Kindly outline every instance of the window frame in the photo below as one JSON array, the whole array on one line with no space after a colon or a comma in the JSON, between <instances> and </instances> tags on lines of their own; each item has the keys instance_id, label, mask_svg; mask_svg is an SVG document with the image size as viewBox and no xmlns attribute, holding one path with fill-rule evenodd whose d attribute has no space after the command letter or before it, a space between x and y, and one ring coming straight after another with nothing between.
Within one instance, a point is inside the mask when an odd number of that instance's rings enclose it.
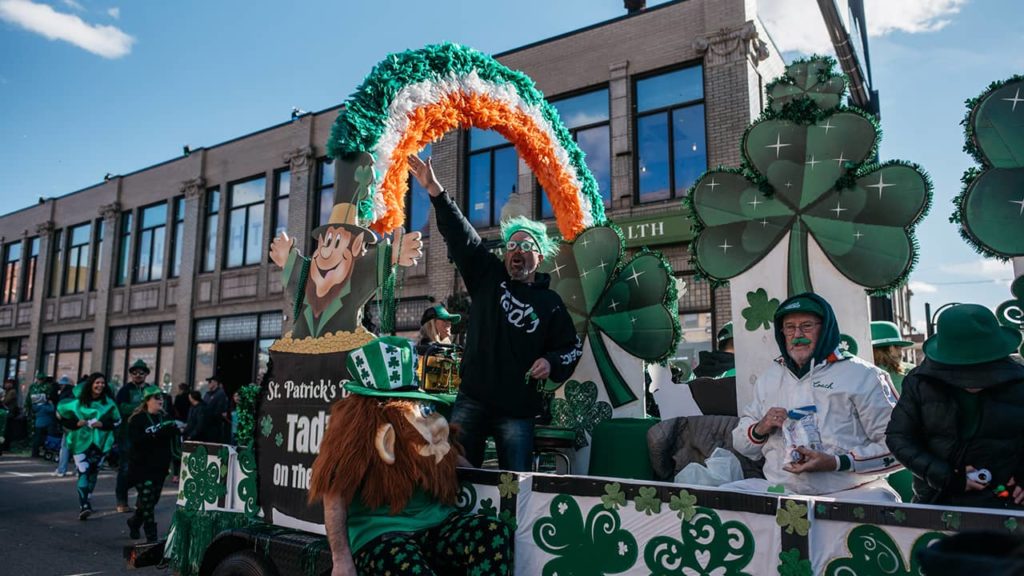
<instances>
[{"instance_id":1,"label":"window frame","mask_svg":"<svg viewBox=\"0 0 1024 576\"><path fill-rule=\"evenodd\" d=\"M102 268L102 253L106 224L105 220L101 217L93 221L93 226L92 233L93 237L92 244L91 265L89 284L89 291L95 291L99 289L100 281L100 275Z\"/></svg>"},{"instance_id":2,"label":"window frame","mask_svg":"<svg viewBox=\"0 0 1024 576\"><path fill-rule=\"evenodd\" d=\"M25 241L28 248L23 256L24 260L22 278L20 282L20 288L21 294L19 302L30 302L34 300L34 289L35 289L40 247L40 236L29 237Z\"/></svg>"},{"instance_id":3,"label":"window frame","mask_svg":"<svg viewBox=\"0 0 1024 576\"><path fill-rule=\"evenodd\" d=\"M167 241L168 215L168 201L165 200L147 205L137 209L134 252L133 259L133 284L139 284L162 281L165 277ZM155 225L145 226L145 211L163 206L165 213L163 221ZM162 249L163 253L162 263L158 272L158 277L153 277L156 270L156 260L157 252L155 239L159 231L163 232ZM141 264L142 244L149 234L148 269L148 275L142 276L143 268Z\"/></svg>"},{"instance_id":4,"label":"window frame","mask_svg":"<svg viewBox=\"0 0 1024 576\"><path fill-rule=\"evenodd\" d=\"M404 225L407 232L417 231L413 228L413 214L415 199L415 195L414 186L419 187L418 182L410 173L407 177L408 181L408 200L405 204ZM427 208L427 218L424 227L420 231L423 238L429 238L430 234L430 210L431 210L429 193L424 190L426 194ZM428 143L420 153L429 149L428 158L432 153L432 143Z\"/></svg>"},{"instance_id":5,"label":"window frame","mask_svg":"<svg viewBox=\"0 0 1024 576\"><path fill-rule=\"evenodd\" d=\"M511 148L515 155L516 177L511 194L519 194L518 185L518 173L520 158L513 143L507 141L505 137L499 134L507 143L488 146L475 150L471 149L472 140L471 135L472 128L465 131L466 146L464 176L465 192L462 204L462 208L467 220L472 223L471 196L471 157L487 154L489 158L489 167L490 211L487 225L480 226L473 224L474 228L481 229L495 228L500 225L500 214L501 208L496 206L495 197L496 192L495 181L495 152ZM487 131L480 128L476 130Z\"/></svg>"},{"instance_id":6,"label":"window frame","mask_svg":"<svg viewBox=\"0 0 1024 576\"><path fill-rule=\"evenodd\" d=\"M260 250L256 256L250 261L249 247L250 233L249 227L251 210L258 205L261 219L260 246L264 245L262 239L266 223L267 185L267 177L265 173L230 182L227 186L228 190L226 207L225 232L229 238L224 242L223 255L223 269L237 269L260 265L264 258L265 250ZM242 251L242 259L240 264L232 265L230 261L230 253L231 245L230 238L232 223L236 212L242 212L244 216L243 236L241 245ZM263 191L261 200L234 207L232 200L237 186L258 180L263 180Z\"/></svg>"},{"instance_id":7,"label":"window frame","mask_svg":"<svg viewBox=\"0 0 1024 576\"><path fill-rule=\"evenodd\" d=\"M62 284L62 270L61 266L63 262L65 237L64 229L55 229L51 236L54 240L50 250L51 254L50 267L50 276L47 291L48 297L52 298L59 297Z\"/></svg>"},{"instance_id":8,"label":"window frame","mask_svg":"<svg viewBox=\"0 0 1024 576\"><path fill-rule=\"evenodd\" d=\"M202 250L200 256L200 273L211 273L217 271L220 236L219 230L220 224L221 203L220 186L214 186L206 189L204 195L204 207L202 217L203 234L202 239ZM214 198L217 200L216 207L212 207Z\"/></svg>"},{"instance_id":9,"label":"window frame","mask_svg":"<svg viewBox=\"0 0 1024 576\"><path fill-rule=\"evenodd\" d=\"M131 256L132 238L134 219L134 214L132 208L121 212L118 221L118 232L117 237L119 241L116 247L117 261L117 268L115 272L115 286L120 287L128 285L131 277Z\"/></svg>"},{"instance_id":10,"label":"window frame","mask_svg":"<svg viewBox=\"0 0 1024 576\"><path fill-rule=\"evenodd\" d=\"M316 200L313 227L314 228L324 225L329 218L331 209L333 209L334 201L334 193L336 186L334 168L334 164L335 160L325 156L318 159L317 164L317 178L313 198ZM331 200L330 205L327 209L325 215L323 208L323 195L329 191ZM331 167L330 168L331 179L330 184L323 184L327 166Z\"/></svg>"},{"instance_id":11,"label":"window frame","mask_svg":"<svg viewBox=\"0 0 1024 576\"><path fill-rule=\"evenodd\" d=\"M65 249L61 284L62 294L67 295L86 293L89 289L89 280L92 276L91 269L92 262L91 254L85 253L84 261L87 276L84 283L81 280L83 258L82 251L83 246L88 250L92 249L93 223L90 221L66 227L66 245ZM83 228L87 229L87 235L84 243L74 244L74 232ZM74 284L72 286L72 267L75 263Z\"/></svg>"},{"instance_id":12,"label":"window frame","mask_svg":"<svg viewBox=\"0 0 1024 576\"><path fill-rule=\"evenodd\" d=\"M17 240L3 245L3 265L0 283L0 304L4 305L13 304L19 301L20 276L24 263L24 254L22 253L23 241ZM10 255L12 248L18 246L18 255L16 259L12 261Z\"/></svg>"},{"instance_id":13,"label":"window frame","mask_svg":"<svg viewBox=\"0 0 1024 576\"><path fill-rule=\"evenodd\" d=\"M186 208L184 195L179 195L170 200L171 205L170 222L170 240L169 253L170 259L166 277L169 279L180 277L180 272L183 256L183 244L185 213Z\"/></svg>"}]
</instances>

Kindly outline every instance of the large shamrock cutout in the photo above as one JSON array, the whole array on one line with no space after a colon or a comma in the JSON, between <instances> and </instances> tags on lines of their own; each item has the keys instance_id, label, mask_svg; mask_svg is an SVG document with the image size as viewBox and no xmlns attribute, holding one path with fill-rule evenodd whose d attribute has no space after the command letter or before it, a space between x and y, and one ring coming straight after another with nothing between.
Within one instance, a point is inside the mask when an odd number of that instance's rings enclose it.
<instances>
[{"instance_id":1,"label":"large shamrock cutout","mask_svg":"<svg viewBox=\"0 0 1024 576\"><path fill-rule=\"evenodd\" d=\"M742 138L743 170L721 169L708 170L696 183L687 198L696 217L697 235L694 250L697 266L707 276L723 282L750 269L788 235L788 291L790 295L812 290L808 260L809 240L812 236L833 265L850 280L875 292L886 292L903 281L909 274L917 254L911 231L930 205L931 184L918 167L899 161L868 165L878 145L878 128L872 118L860 110L838 106L834 91L841 78L832 71L834 60L817 58L789 65L785 76L770 87L770 106Z\"/></svg>"},{"instance_id":2,"label":"large shamrock cutout","mask_svg":"<svg viewBox=\"0 0 1024 576\"><path fill-rule=\"evenodd\" d=\"M612 417L612 408L608 403L597 400L597 385L589 380L582 383L570 379L566 384L564 390L565 398L555 398L552 403L552 425L575 430L575 449L580 449L588 445L587 437L599 423Z\"/></svg>"},{"instance_id":3,"label":"large shamrock cutout","mask_svg":"<svg viewBox=\"0 0 1024 576\"><path fill-rule=\"evenodd\" d=\"M999 321L1002 325L1024 331L1024 276L1020 276L1015 280L1011 286L1011 293L1015 298L1004 302L997 309L996 314ZM1020 351L1024 354L1024 343L1021 344Z\"/></svg>"},{"instance_id":4,"label":"large shamrock cutout","mask_svg":"<svg viewBox=\"0 0 1024 576\"><path fill-rule=\"evenodd\" d=\"M1024 151L1024 76L1015 76L1005 81L994 83L979 97L968 101L968 113L962 123L965 127L966 137L965 151L969 152L982 167L968 169L963 176L964 188L954 202L957 208L950 220L961 225L960 232L967 242L982 254L1003 259L1024 255Z\"/></svg>"},{"instance_id":5,"label":"large shamrock cutout","mask_svg":"<svg viewBox=\"0 0 1024 576\"><path fill-rule=\"evenodd\" d=\"M739 521L722 521L715 510L699 506L689 522L680 523L682 539L678 540L668 536L657 536L651 539L645 548L644 560L652 576L687 575L707 575L726 574L740 576L750 576L745 570L753 559L755 548L755 541L749 528Z\"/></svg>"},{"instance_id":6,"label":"large shamrock cutout","mask_svg":"<svg viewBox=\"0 0 1024 576\"><path fill-rule=\"evenodd\" d=\"M222 481L222 465L209 460L209 455L205 446L200 445L189 455L186 461L186 470L187 476L183 479L182 492L185 502L185 508L193 511L205 508L206 504L215 505L226 493L226 487ZM222 463L226 463L227 456L226 449L222 449L219 455Z\"/></svg>"},{"instance_id":7,"label":"large shamrock cutout","mask_svg":"<svg viewBox=\"0 0 1024 576\"><path fill-rule=\"evenodd\" d=\"M617 511L598 504L589 510L585 523L578 504L572 496L560 494L553 498L549 508L550 516L539 519L533 525L533 540L541 550L556 557L544 565L542 576L553 576L563 574L585 574L597 576L624 572L634 565L638 556L638 546L634 536L621 528L621 520Z\"/></svg>"},{"instance_id":8,"label":"large shamrock cutout","mask_svg":"<svg viewBox=\"0 0 1024 576\"><path fill-rule=\"evenodd\" d=\"M560 295L572 317L578 336L588 340L611 405L615 408L638 400L615 365L603 340L604 334L631 355L649 362L660 362L675 352L681 333L678 321L676 284L673 279L671 269L659 253L643 250L626 264L621 233L616 228L603 226L586 229L572 243L563 243L558 254L542 264L541 271L551 274L551 288Z\"/></svg>"},{"instance_id":9,"label":"large shamrock cutout","mask_svg":"<svg viewBox=\"0 0 1024 576\"><path fill-rule=\"evenodd\" d=\"M858 526L851 530L847 538L847 546L850 552L849 557L835 559L828 563L824 572L825 576L837 576L845 574L885 574L893 576L921 576L923 573L918 562L918 553L945 536L938 532L927 532L916 539L909 553L905 556L899 546L886 531L875 525L866 524ZM904 560L909 557L909 563Z\"/></svg>"}]
</instances>

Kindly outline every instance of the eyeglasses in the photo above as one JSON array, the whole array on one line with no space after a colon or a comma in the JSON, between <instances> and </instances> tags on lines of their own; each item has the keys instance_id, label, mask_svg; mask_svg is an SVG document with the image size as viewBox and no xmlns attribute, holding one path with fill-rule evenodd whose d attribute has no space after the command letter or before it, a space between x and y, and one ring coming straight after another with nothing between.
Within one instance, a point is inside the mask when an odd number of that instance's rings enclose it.
<instances>
[{"instance_id":1,"label":"eyeglasses","mask_svg":"<svg viewBox=\"0 0 1024 576\"><path fill-rule=\"evenodd\" d=\"M821 322L805 322L797 325L790 324L784 325L782 329L783 333L791 335L797 333L808 333L817 327L821 325Z\"/></svg>"},{"instance_id":2,"label":"eyeglasses","mask_svg":"<svg viewBox=\"0 0 1024 576\"><path fill-rule=\"evenodd\" d=\"M537 250L538 246L536 242L532 240L520 240L522 241L509 240L506 244L506 249L509 253L517 249L517 248L523 252L533 252Z\"/></svg>"}]
</instances>

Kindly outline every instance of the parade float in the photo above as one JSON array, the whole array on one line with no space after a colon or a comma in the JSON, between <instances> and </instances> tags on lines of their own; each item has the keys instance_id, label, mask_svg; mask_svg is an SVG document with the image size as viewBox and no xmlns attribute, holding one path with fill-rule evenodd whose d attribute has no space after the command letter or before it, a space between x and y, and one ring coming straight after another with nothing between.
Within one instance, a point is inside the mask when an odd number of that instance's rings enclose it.
<instances>
[{"instance_id":1,"label":"parade float","mask_svg":"<svg viewBox=\"0 0 1024 576\"><path fill-rule=\"evenodd\" d=\"M270 258L280 266L293 303L286 311L294 328L270 348L272 366L262 384L243 387L237 446L185 443L177 507L166 543L128 550L131 563L162 556L179 574L326 574L332 566L320 507L306 504L312 467L326 426L345 426L327 418L359 362L348 354L375 338L361 324L364 304L374 298L382 308L382 334L395 296L397 274L419 247L419 237L401 232L408 157L448 132L473 126L502 133L533 171L552 204L563 243L559 254L544 265L570 311L585 352L575 374L562 387L550 386L550 427L565 434L547 449L567 454L553 473L516 473L490 469L461 469L458 508L488 515L513 529L516 575L700 575L921 574L916 553L955 531L983 529L1012 534L1024 529L1024 514L1006 510L957 509L897 503L883 505L771 493L754 494L662 481L634 468L615 468L615 461L648 460L644 418L644 364L668 360L678 343L677 285L663 257L646 249L628 256L616 227L606 219L596 184L566 128L529 78L478 52L447 43L389 56L377 65L340 113L328 144L338 183L330 222L312 232L318 247L311 258L300 255L286 235L275 239ZM790 294L813 289L837 305L840 323L852 342L868 342L868 294L889 290L907 277L915 259L914 226L930 204L930 184L919 168L904 162L875 163L879 127L873 117L841 105L845 82L827 58L791 64L784 76L769 86L769 107L743 138L744 167L712 169L695 183L688 201L698 233L693 249L698 268L707 278L731 283L738 355L737 378L718 382L732 412L749 397L753 376L778 353L769 328L775 307ZM685 415L701 418L700 405Z\"/></svg>"}]
</instances>

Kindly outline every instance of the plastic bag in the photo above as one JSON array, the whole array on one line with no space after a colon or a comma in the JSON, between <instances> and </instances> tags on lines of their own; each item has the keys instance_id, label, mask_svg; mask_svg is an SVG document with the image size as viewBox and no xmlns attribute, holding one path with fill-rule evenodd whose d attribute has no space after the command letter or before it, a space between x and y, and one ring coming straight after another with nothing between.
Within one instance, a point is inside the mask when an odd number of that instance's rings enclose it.
<instances>
[{"instance_id":1,"label":"plastic bag","mask_svg":"<svg viewBox=\"0 0 1024 576\"><path fill-rule=\"evenodd\" d=\"M782 428L790 463L800 462L803 457L795 448L804 447L816 451L823 451L823 447L820 432L816 420L816 406L811 405L793 409L789 411L788 418Z\"/></svg>"},{"instance_id":2,"label":"plastic bag","mask_svg":"<svg viewBox=\"0 0 1024 576\"><path fill-rule=\"evenodd\" d=\"M725 448L715 448L709 458L702 464L695 462L689 464L678 473L675 478L676 483L710 486L716 486L744 479L741 465L735 454Z\"/></svg>"}]
</instances>

